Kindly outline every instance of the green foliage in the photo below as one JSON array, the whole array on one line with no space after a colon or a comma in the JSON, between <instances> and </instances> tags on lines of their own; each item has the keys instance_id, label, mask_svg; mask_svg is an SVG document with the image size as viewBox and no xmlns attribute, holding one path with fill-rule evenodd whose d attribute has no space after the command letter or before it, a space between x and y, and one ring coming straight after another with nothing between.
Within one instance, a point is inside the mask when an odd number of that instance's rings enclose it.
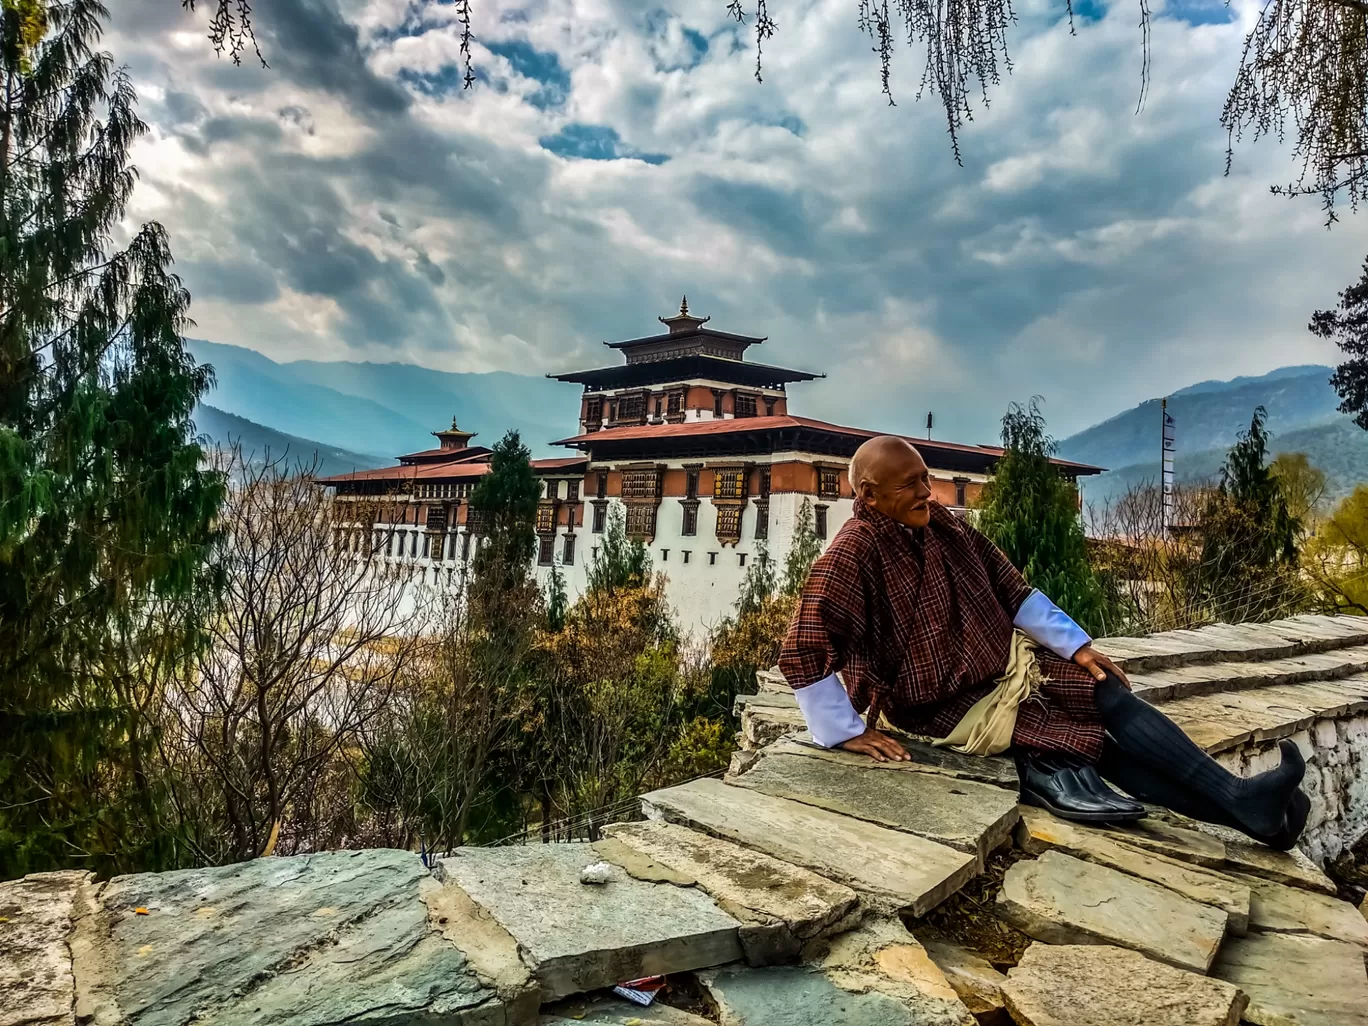
<instances>
[{"instance_id":1,"label":"green foliage","mask_svg":"<svg viewBox=\"0 0 1368 1026\"><path fill-rule=\"evenodd\" d=\"M777 568L765 542L761 540L756 542L751 560L743 576L736 605L736 613L738 617L743 617L758 611L773 594L777 585Z\"/></svg>"},{"instance_id":2,"label":"green foliage","mask_svg":"<svg viewBox=\"0 0 1368 1026\"><path fill-rule=\"evenodd\" d=\"M552 567L547 584L545 599L547 626L551 632L559 631L564 625L569 604L564 575L561 571L559 563L555 563Z\"/></svg>"},{"instance_id":3,"label":"green foliage","mask_svg":"<svg viewBox=\"0 0 1368 1026\"><path fill-rule=\"evenodd\" d=\"M1336 309L1316 311L1307 327L1314 335L1334 341L1346 356L1331 377L1331 384L1342 400L1339 411L1352 415L1358 427L1368 430L1368 262L1366 260L1359 280L1339 293L1339 302Z\"/></svg>"},{"instance_id":4,"label":"green foliage","mask_svg":"<svg viewBox=\"0 0 1368 1026\"><path fill-rule=\"evenodd\" d=\"M1229 450L1219 483L1202 510L1199 526L1202 540L1201 575L1203 591L1219 619L1230 621L1265 618L1283 612L1294 599L1298 538L1302 525L1290 511L1281 480L1267 464L1268 434L1264 426L1266 412L1262 406L1255 408L1249 428Z\"/></svg>"},{"instance_id":5,"label":"green foliage","mask_svg":"<svg viewBox=\"0 0 1368 1026\"><path fill-rule=\"evenodd\" d=\"M1051 462L1055 442L1046 434L1044 418L1035 399L1026 408L1012 403L1002 421L1002 441L1005 451L981 497L977 525L1008 557L1032 586L1041 590L1091 634L1102 634L1107 611L1105 593L1089 562L1076 488L1062 477Z\"/></svg>"},{"instance_id":6,"label":"green foliage","mask_svg":"<svg viewBox=\"0 0 1368 1026\"><path fill-rule=\"evenodd\" d=\"M531 466L529 449L522 444L518 432L510 430L492 449L489 459L490 471L480 479L470 498L470 507L480 515L484 542L473 561L472 571L477 575L494 573L501 580L511 584L524 577L536 549L535 523L541 487Z\"/></svg>"},{"instance_id":7,"label":"green foliage","mask_svg":"<svg viewBox=\"0 0 1368 1026\"><path fill-rule=\"evenodd\" d=\"M800 593L813 563L822 552L822 541L815 531L815 519L811 500L805 497L797 515L793 537L786 558L781 590L784 595L796 596Z\"/></svg>"},{"instance_id":8,"label":"green foliage","mask_svg":"<svg viewBox=\"0 0 1368 1026\"><path fill-rule=\"evenodd\" d=\"M1276 480L1286 501L1289 513L1304 532L1310 525L1310 521L1317 516L1321 503L1327 492L1327 478L1325 473L1311 463L1307 453L1285 452L1277 456L1270 465L1270 472Z\"/></svg>"},{"instance_id":9,"label":"green foliage","mask_svg":"<svg viewBox=\"0 0 1368 1026\"><path fill-rule=\"evenodd\" d=\"M1323 607L1332 612L1368 614L1368 485L1361 485L1345 497L1317 528L1306 548L1306 567L1321 597Z\"/></svg>"},{"instance_id":10,"label":"green foliage","mask_svg":"<svg viewBox=\"0 0 1368 1026\"><path fill-rule=\"evenodd\" d=\"M625 513L621 507L615 505L609 509L605 533L600 545L598 554L591 563L587 572L587 590L591 592L613 592L623 589L640 588L650 580L652 567L649 552L642 541L628 538L625 527Z\"/></svg>"},{"instance_id":11,"label":"green foliage","mask_svg":"<svg viewBox=\"0 0 1368 1026\"><path fill-rule=\"evenodd\" d=\"M174 661L197 641L190 598L214 583L202 570L215 540L212 523L225 489L221 476L200 470L203 453L193 440L192 410L211 384L210 368L196 365L182 346L189 296L173 273L165 230L153 222L135 231L126 249L110 251L110 238L122 221L134 178L127 152L146 128L136 117L133 88L105 54L92 51L105 12L95 0L76 0L46 9L46 35L37 42L34 4L6 3L0 11L0 63L9 84L0 99L0 795L0 879L61 866L155 868L176 860L160 827L157 788L145 763L154 741L141 730L125 686L154 647ZM170 629L151 628L148 607L156 601L187 612Z\"/></svg>"}]
</instances>

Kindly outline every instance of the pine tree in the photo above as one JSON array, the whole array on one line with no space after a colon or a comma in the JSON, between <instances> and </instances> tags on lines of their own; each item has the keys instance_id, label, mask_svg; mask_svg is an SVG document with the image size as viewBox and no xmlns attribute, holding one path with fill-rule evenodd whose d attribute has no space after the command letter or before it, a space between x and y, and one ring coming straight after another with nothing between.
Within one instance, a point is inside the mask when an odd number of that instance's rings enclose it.
<instances>
[{"instance_id":1,"label":"pine tree","mask_svg":"<svg viewBox=\"0 0 1368 1026\"><path fill-rule=\"evenodd\" d=\"M481 544L472 562L472 590L480 590L474 582L487 583L489 587L507 589L522 586L530 576L531 563L536 549L536 517L542 488L530 463L530 451L521 441L518 431L510 430L491 450L488 473L482 477L470 497L471 508L479 514L482 535Z\"/></svg>"},{"instance_id":2,"label":"pine tree","mask_svg":"<svg viewBox=\"0 0 1368 1026\"><path fill-rule=\"evenodd\" d=\"M1221 472L1221 482L1204 507L1199 527L1202 540L1201 573L1203 588L1218 618L1229 621L1267 618L1295 600L1296 584L1294 571L1301 524L1290 511L1283 484L1267 462L1268 437L1265 409L1261 406L1254 411L1249 428L1230 449Z\"/></svg>"},{"instance_id":3,"label":"pine tree","mask_svg":"<svg viewBox=\"0 0 1368 1026\"><path fill-rule=\"evenodd\" d=\"M545 597L547 628L553 632L560 631L564 626L569 603L565 579L558 562L552 566L547 584Z\"/></svg>"},{"instance_id":4,"label":"pine tree","mask_svg":"<svg viewBox=\"0 0 1368 1026\"><path fill-rule=\"evenodd\" d=\"M784 595L797 595L802 589L812 565L822 552L822 542L815 531L815 520L811 501L805 497L796 517L795 530L786 558L781 590Z\"/></svg>"},{"instance_id":5,"label":"pine tree","mask_svg":"<svg viewBox=\"0 0 1368 1026\"><path fill-rule=\"evenodd\" d=\"M626 588L639 588L648 583L651 576L652 565L648 550L640 540L631 539L626 535L625 514L620 506L609 508L605 533L597 555L591 562L587 572L587 585L590 592L610 593Z\"/></svg>"},{"instance_id":6,"label":"pine tree","mask_svg":"<svg viewBox=\"0 0 1368 1026\"><path fill-rule=\"evenodd\" d=\"M1045 423L1036 399L1025 408L1012 403L1002 421L1003 453L983 493L976 524L1008 557L1032 586L1041 590L1091 634L1104 632L1105 605L1104 592L1089 562L1075 486L1063 478L1051 462L1055 444L1045 431Z\"/></svg>"},{"instance_id":7,"label":"pine tree","mask_svg":"<svg viewBox=\"0 0 1368 1026\"><path fill-rule=\"evenodd\" d=\"M743 617L760 611L774 594L777 584L777 572L776 565L764 541L756 541L753 556L743 577L736 606L737 617Z\"/></svg>"},{"instance_id":8,"label":"pine tree","mask_svg":"<svg viewBox=\"0 0 1368 1026\"><path fill-rule=\"evenodd\" d=\"M35 35L32 4L4 4L0 16L0 276L0 795L0 878L67 865L97 868L159 866L175 858L157 836L155 799L137 716L112 678L137 679L127 662L155 641L137 639L150 626L146 607L199 594L224 486L221 476L201 469L203 453L193 439L192 411L211 384L211 369L195 364L182 345L189 295L173 273L166 232L155 222L142 226L122 251L110 245L135 181L128 150L146 128L134 113L135 95L126 75L112 72L110 55L93 51L107 12L94 0L70 0L44 9L46 35ZM163 633L178 642L195 640L193 622Z\"/></svg>"}]
</instances>

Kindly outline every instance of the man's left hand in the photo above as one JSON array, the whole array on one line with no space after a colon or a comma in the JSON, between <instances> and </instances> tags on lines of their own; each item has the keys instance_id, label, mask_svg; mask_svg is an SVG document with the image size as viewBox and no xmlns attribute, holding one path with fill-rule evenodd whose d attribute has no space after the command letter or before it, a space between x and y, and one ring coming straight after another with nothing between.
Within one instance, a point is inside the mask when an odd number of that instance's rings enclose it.
<instances>
[{"instance_id":1,"label":"man's left hand","mask_svg":"<svg viewBox=\"0 0 1368 1026\"><path fill-rule=\"evenodd\" d=\"M1101 681L1110 673L1120 680L1129 690L1131 686L1129 680L1122 670L1113 663L1111 659L1089 644L1079 648L1072 659L1075 663L1089 672L1097 681Z\"/></svg>"}]
</instances>

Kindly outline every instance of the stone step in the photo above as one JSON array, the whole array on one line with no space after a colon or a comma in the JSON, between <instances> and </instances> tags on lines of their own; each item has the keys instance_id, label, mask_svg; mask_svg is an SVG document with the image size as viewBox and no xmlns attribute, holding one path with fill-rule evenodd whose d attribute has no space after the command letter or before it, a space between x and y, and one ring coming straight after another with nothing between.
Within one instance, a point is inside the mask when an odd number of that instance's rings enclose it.
<instances>
[{"instance_id":1,"label":"stone step","mask_svg":"<svg viewBox=\"0 0 1368 1026\"><path fill-rule=\"evenodd\" d=\"M1210 662L1274 659L1359 645L1368 644L1368 617L1303 615L1262 624L1214 625L1195 629L1167 631L1136 638L1100 638L1095 644L1102 651L1121 663L1128 672L1142 672Z\"/></svg>"},{"instance_id":2,"label":"stone step","mask_svg":"<svg viewBox=\"0 0 1368 1026\"><path fill-rule=\"evenodd\" d=\"M1228 928L1232 934L1243 935L1249 926L1251 915L1251 885L1190 864L1120 842L1102 831L1059 819L1042 810L1024 807L1017 835L1018 846L1034 855L1053 850L1159 884L1195 901L1222 909L1228 916Z\"/></svg>"},{"instance_id":3,"label":"stone step","mask_svg":"<svg viewBox=\"0 0 1368 1026\"><path fill-rule=\"evenodd\" d=\"M896 921L870 920L854 931L819 942L807 954L807 965L752 969L735 965L699 975L717 1010L720 1026L977 1026L976 1020L920 943Z\"/></svg>"},{"instance_id":4,"label":"stone step","mask_svg":"<svg viewBox=\"0 0 1368 1026\"><path fill-rule=\"evenodd\" d=\"M0 883L0 998L0 1025L74 1026L75 982L70 944L76 919L88 904L92 875L81 870L35 874L16 880Z\"/></svg>"},{"instance_id":5,"label":"stone step","mask_svg":"<svg viewBox=\"0 0 1368 1026\"><path fill-rule=\"evenodd\" d=\"M1308 935L1252 932L1246 937L1227 940L1211 973L1215 978L1234 984L1247 993L1251 1001L1243 1016L1245 1021L1260 1026L1368 1026L1368 983L1362 950L1353 945Z\"/></svg>"},{"instance_id":6,"label":"stone step","mask_svg":"<svg viewBox=\"0 0 1368 1026\"><path fill-rule=\"evenodd\" d=\"M1159 963L1135 951L1104 945L1078 945L1058 946L1036 943L1029 947L1018 965L1010 970L1002 989L1011 1015L1018 1026L1237 1026L1249 999L1237 986Z\"/></svg>"},{"instance_id":7,"label":"stone step","mask_svg":"<svg viewBox=\"0 0 1368 1026\"><path fill-rule=\"evenodd\" d=\"M414 852L375 849L254 860L229 866L115 877L99 891L100 914L81 919L73 944L80 1020L102 1025L173 1026L193 1022L376 1026L404 1021L482 1026L511 1020L494 987L481 980L462 950L444 936L425 899L440 888Z\"/></svg>"},{"instance_id":8,"label":"stone step","mask_svg":"<svg viewBox=\"0 0 1368 1026\"><path fill-rule=\"evenodd\" d=\"M1178 699L1164 704L1164 712L1195 741L1214 754L1252 742L1270 741L1288 737L1311 726L1317 719L1336 718L1368 711L1368 673L1342 679L1267 686L1244 691L1218 693Z\"/></svg>"},{"instance_id":9,"label":"stone step","mask_svg":"<svg viewBox=\"0 0 1368 1026\"><path fill-rule=\"evenodd\" d=\"M743 957L738 934L741 923L721 910L701 889L635 879L620 868L610 864L605 884L582 883L581 871L602 859L590 843L572 843L488 848L461 848L440 860L435 873L444 885L459 887L516 940L521 955L540 985L543 1002L613 986L623 981L723 964Z\"/></svg>"},{"instance_id":10,"label":"stone step","mask_svg":"<svg viewBox=\"0 0 1368 1026\"><path fill-rule=\"evenodd\" d=\"M1250 928L1261 932L1307 934L1355 945L1368 954L1368 922L1355 906L1332 896L1309 891L1254 877L1230 874L1251 887Z\"/></svg>"},{"instance_id":11,"label":"stone step","mask_svg":"<svg viewBox=\"0 0 1368 1026\"><path fill-rule=\"evenodd\" d=\"M1191 900L1163 886L1052 850L1036 859L1017 862L1007 872L996 903L999 916L1028 935L1051 944L1107 944L1128 948L1175 967L1206 974L1227 931L1228 915L1222 910Z\"/></svg>"},{"instance_id":12,"label":"stone step","mask_svg":"<svg viewBox=\"0 0 1368 1026\"><path fill-rule=\"evenodd\" d=\"M978 863L975 856L926 839L779 797L705 778L644 795L641 803L648 818L681 824L807 869L856 889L867 906L880 910L921 915L943 901L976 875Z\"/></svg>"},{"instance_id":13,"label":"stone step","mask_svg":"<svg viewBox=\"0 0 1368 1026\"><path fill-rule=\"evenodd\" d=\"M744 773L726 778L728 783L924 837L975 856L981 872L989 853L1009 840L1018 818L1018 791L935 773L880 770L880 763L866 757L840 760L777 752L773 747L761 751Z\"/></svg>"},{"instance_id":14,"label":"stone step","mask_svg":"<svg viewBox=\"0 0 1368 1026\"><path fill-rule=\"evenodd\" d=\"M791 691L778 692L765 692L755 695L738 695L734 704L734 711L741 723L741 746L743 750L757 750L786 735L806 731L806 723Z\"/></svg>"},{"instance_id":15,"label":"stone step","mask_svg":"<svg viewBox=\"0 0 1368 1026\"><path fill-rule=\"evenodd\" d=\"M739 939L748 964L765 966L794 960L805 942L832 930L850 927L859 899L853 890L797 866L678 825L658 821L607 826L606 839L592 845L600 857L623 868L633 878L698 887L741 924Z\"/></svg>"},{"instance_id":16,"label":"stone step","mask_svg":"<svg viewBox=\"0 0 1368 1026\"><path fill-rule=\"evenodd\" d=\"M1368 672L1368 645L1358 645L1347 648L1262 661L1214 662L1129 674L1135 693L1153 704L1167 703L1177 699L1223 692L1232 692L1261 687L1343 679Z\"/></svg>"},{"instance_id":17,"label":"stone step","mask_svg":"<svg viewBox=\"0 0 1368 1026\"><path fill-rule=\"evenodd\" d=\"M809 733L805 730L768 745L764 754L805 757L824 760L838 765L877 769L881 771L935 773L955 778L982 782L1016 790L1019 786L1013 759L1005 756L978 757L957 752L951 748L935 746L925 741L896 732L890 732L907 750L911 758L905 762L878 762L866 756L837 749L826 749L813 742ZM747 758L747 765L754 765L760 753Z\"/></svg>"}]
</instances>

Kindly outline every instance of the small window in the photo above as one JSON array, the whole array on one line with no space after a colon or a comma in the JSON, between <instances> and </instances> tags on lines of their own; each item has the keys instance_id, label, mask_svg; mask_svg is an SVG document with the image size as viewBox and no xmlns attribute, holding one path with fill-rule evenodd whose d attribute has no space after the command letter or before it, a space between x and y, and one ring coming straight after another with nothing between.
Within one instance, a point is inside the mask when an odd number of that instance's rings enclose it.
<instances>
[{"instance_id":1,"label":"small window","mask_svg":"<svg viewBox=\"0 0 1368 1026\"><path fill-rule=\"evenodd\" d=\"M592 533L601 534L606 530L606 521L607 507L606 503L600 502L595 504L594 509L592 527Z\"/></svg>"},{"instance_id":2,"label":"small window","mask_svg":"<svg viewBox=\"0 0 1368 1026\"><path fill-rule=\"evenodd\" d=\"M822 539L826 539L827 535L827 506L817 506L815 509L815 532L818 538Z\"/></svg>"},{"instance_id":3,"label":"small window","mask_svg":"<svg viewBox=\"0 0 1368 1026\"><path fill-rule=\"evenodd\" d=\"M693 499L698 497L699 473L697 470L686 471L686 498Z\"/></svg>"},{"instance_id":4,"label":"small window","mask_svg":"<svg viewBox=\"0 0 1368 1026\"><path fill-rule=\"evenodd\" d=\"M757 416L757 406L756 397L752 395L737 394L734 400L734 415L738 418L750 418Z\"/></svg>"},{"instance_id":5,"label":"small window","mask_svg":"<svg viewBox=\"0 0 1368 1026\"><path fill-rule=\"evenodd\" d=\"M683 564L688 564L690 561L690 557L691 553L690 550L681 550L681 556Z\"/></svg>"},{"instance_id":6,"label":"small window","mask_svg":"<svg viewBox=\"0 0 1368 1026\"><path fill-rule=\"evenodd\" d=\"M600 397L586 401L585 424L587 428L595 429L601 425L603 416L603 401Z\"/></svg>"},{"instance_id":7,"label":"small window","mask_svg":"<svg viewBox=\"0 0 1368 1026\"><path fill-rule=\"evenodd\" d=\"M819 496L826 498L839 498L839 471L832 468L819 468Z\"/></svg>"},{"instance_id":8,"label":"small window","mask_svg":"<svg viewBox=\"0 0 1368 1026\"><path fill-rule=\"evenodd\" d=\"M412 532L412 539L410 549L410 554L411 558L416 558L418 551L418 532Z\"/></svg>"},{"instance_id":9,"label":"small window","mask_svg":"<svg viewBox=\"0 0 1368 1026\"><path fill-rule=\"evenodd\" d=\"M757 504L756 511L756 519L754 531L754 537L758 540L767 540L768 536L768 506L764 504Z\"/></svg>"},{"instance_id":10,"label":"small window","mask_svg":"<svg viewBox=\"0 0 1368 1026\"><path fill-rule=\"evenodd\" d=\"M708 552L709 560L709 565L715 565L716 561L717 553L715 552Z\"/></svg>"},{"instance_id":11,"label":"small window","mask_svg":"<svg viewBox=\"0 0 1368 1026\"><path fill-rule=\"evenodd\" d=\"M596 545L591 548L591 560L597 560L599 551L599 549Z\"/></svg>"},{"instance_id":12,"label":"small window","mask_svg":"<svg viewBox=\"0 0 1368 1026\"><path fill-rule=\"evenodd\" d=\"M669 394L667 401L667 415L674 416L680 414L683 408L683 402L684 398L683 393L677 392L673 392Z\"/></svg>"},{"instance_id":13,"label":"small window","mask_svg":"<svg viewBox=\"0 0 1368 1026\"><path fill-rule=\"evenodd\" d=\"M681 535L688 537L697 535L698 507L695 503L683 506L683 521L681 529Z\"/></svg>"},{"instance_id":14,"label":"small window","mask_svg":"<svg viewBox=\"0 0 1368 1026\"><path fill-rule=\"evenodd\" d=\"M470 554L471 534L468 529L462 536L462 546L461 557L463 561L468 561Z\"/></svg>"},{"instance_id":15,"label":"small window","mask_svg":"<svg viewBox=\"0 0 1368 1026\"><path fill-rule=\"evenodd\" d=\"M746 564L746 553L738 553L738 565L743 568Z\"/></svg>"},{"instance_id":16,"label":"small window","mask_svg":"<svg viewBox=\"0 0 1368 1026\"><path fill-rule=\"evenodd\" d=\"M964 479L957 479L954 481L955 487L955 505L962 507L967 505L966 498L966 491L967 481Z\"/></svg>"},{"instance_id":17,"label":"small window","mask_svg":"<svg viewBox=\"0 0 1368 1026\"><path fill-rule=\"evenodd\" d=\"M720 392L714 392L714 418L721 418L724 416L723 405L723 394Z\"/></svg>"},{"instance_id":18,"label":"small window","mask_svg":"<svg viewBox=\"0 0 1368 1026\"><path fill-rule=\"evenodd\" d=\"M559 481L553 480L548 480L545 485L545 494L547 499L554 500L559 497Z\"/></svg>"},{"instance_id":19,"label":"small window","mask_svg":"<svg viewBox=\"0 0 1368 1026\"><path fill-rule=\"evenodd\" d=\"M579 498L580 481L576 480L567 481L567 501L572 502L577 502Z\"/></svg>"},{"instance_id":20,"label":"small window","mask_svg":"<svg viewBox=\"0 0 1368 1026\"><path fill-rule=\"evenodd\" d=\"M770 466L762 466L759 472L759 488L758 495L761 497L769 497L771 490L772 472Z\"/></svg>"},{"instance_id":21,"label":"small window","mask_svg":"<svg viewBox=\"0 0 1368 1026\"><path fill-rule=\"evenodd\" d=\"M552 565L554 558L554 536L547 535L540 538L538 561L540 565Z\"/></svg>"},{"instance_id":22,"label":"small window","mask_svg":"<svg viewBox=\"0 0 1368 1026\"><path fill-rule=\"evenodd\" d=\"M667 562L670 550L666 548L661 550L660 558L662 563Z\"/></svg>"},{"instance_id":23,"label":"small window","mask_svg":"<svg viewBox=\"0 0 1368 1026\"><path fill-rule=\"evenodd\" d=\"M654 409L654 416L658 419L663 418L663 396L655 396Z\"/></svg>"},{"instance_id":24,"label":"small window","mask_svg":"<svg viewBox=\"0 0 1368 1026\"><path fill-rule=\"evenodd\" d=\"M573 565L574 561L575 535L568 535L564 537L562 557L562 563L568 566Z\"/></svg>"},{"instance_id":25,"label":"small window","mask_svg":"<svg viewBox=\"0 0 1368 1026\"><path fill-rule=\"evenodd\" d=\"M602 499L607 498L608 474L606 471L602 471L597 474L596 497Z\"/></svg>"},{"instance_id":26,"label":"small window","mask_svg":"<svg viewBox=\"0 0 1368 1026\"><path fill-rule=\"evenodd\" d=\"M777 400L772 397L767 397L764 399L765 409L765 413L767 417L774 416L774 413Z\"/></svg>"}]
</instances>

